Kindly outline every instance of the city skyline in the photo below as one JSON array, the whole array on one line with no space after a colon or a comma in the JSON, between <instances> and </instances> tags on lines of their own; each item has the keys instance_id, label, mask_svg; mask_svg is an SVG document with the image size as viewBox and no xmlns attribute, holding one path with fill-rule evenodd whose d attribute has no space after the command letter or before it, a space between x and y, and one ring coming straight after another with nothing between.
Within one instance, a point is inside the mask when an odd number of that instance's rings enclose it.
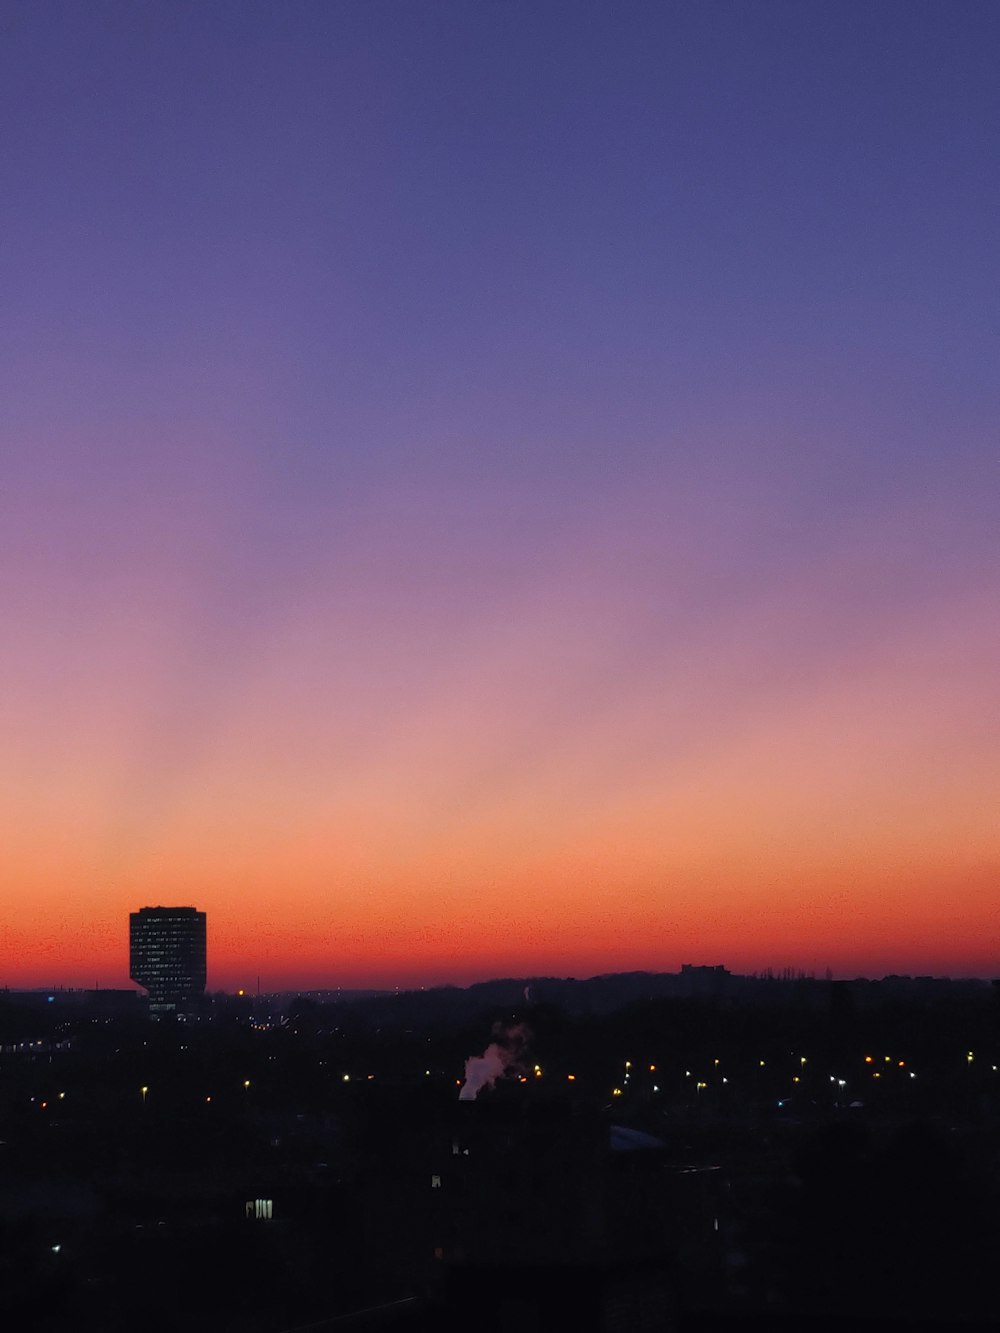
<instances>
[{"instance_id":1,"label":"city skyline","mask_svg":"<svg viewBox=\"0 0 1000 1333\"><path fill-rule=\"evenodd\" d=\"M292 992L322 994L352 991L350 984L329 975L314 987L299 981L289 985L262 984L262 975L248 965L232 971L238 981L216 988L206 987L207 959L211 957L206 948L206 913L189 906L145 906L129 913L127 956L128 984L147 991L145 998L159 1008L174 1009L180 993L191 1007L208 994L272 994ZM836 973L829 967L821 973L785 964L769 964L744 973L730 969L726 963L702 963L683 962L675 968L663 966L576 976L555 972L489 974L481 973L435 983L358 985L359 994L367 990L393 992L425 990L453 986L461 988L507 980L588 982L642 975L696 979L705 987L705 978L723 976L728 982L765 981L790 982L873 981L993 981L990 975L962 971L954 976L931 973L888 972L881 974ZM12 985L0 975L0 990L18 993L94 993L120 990L121 977L108 982L94 977L92 985L49 978L47 984ZM163 918L168 933L156 941L157 959L169 958L168 972L175 975L180 961L185 978L178 994L165 994L162 960L150 967L147 957L150 928L156 929L155 918ZM135 973L147 973L145 982Z\"/></svg>"},{"instance_id":2,"label":"city skyline","mask_svg":"<svg viewBox=\"0 0 1000 1333\"><path fill-rule=\"evenodd\" d=\"M660 982L689 980L691 996L702 1000L712 993L713 980L721 976L725 984L777 984L785 986L805 984L857 983L867 985L929 983L962 987L972 984L998 985L996 977L965 972L955 975L929 973L835 974L831 968L819 974L788 965L769 965L745 974L731 969L725 963L685 962L674 968L645 969L574 976L555 972L472 976L459 981L449 980L437 983L394 984L349 986L329 977L324 983L311 986L307 984L271 985L272 979L253 974L250 967L235 970L240 984L200 988L196 994L201 1000L217 996L251 997L295 994L329 997L427 993L433 990L474 990L508 983L522 986L526 1004L538 998L532 993L536 982L586 986L590 984L653 978ZM9 984L0 976L0 992L13 995L95 996L104 993L120 996L133 986L137 997L150 1001L153 997L149 986L129 975L123 988L120 977L109 982L95 977L87 984L67 984L58 978L49 978L47 984L19 986Z\"/></svg>"},{"instance_id":3,"label":"city skyline","mask_svg":"<svg viewBox=\"0 0 1000 1333\"><path fill-rule=\"evenodd\" d=\"M0 107L8 133L0 216L5 355L0 360L0 736L0 949L6 985L127 983L121 924L142 902L197 902L213 922L208 988L432 985L514 974L588 975L722 959L735 971L995 976L997 944L998 381L995 306L1000 9L991 3L691 4L358 4L72 5L54 1L10 11L0 52Z\"/></svg>"}]
</instances>

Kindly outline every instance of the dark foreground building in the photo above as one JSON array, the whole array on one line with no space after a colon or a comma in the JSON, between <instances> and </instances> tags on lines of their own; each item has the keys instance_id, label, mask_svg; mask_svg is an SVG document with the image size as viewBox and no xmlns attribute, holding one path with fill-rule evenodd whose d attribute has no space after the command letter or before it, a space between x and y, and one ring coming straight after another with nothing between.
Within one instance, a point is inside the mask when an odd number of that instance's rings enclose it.
<instances>
[{"instance_id":1,"label":"dark foreground building","mask_svg":"<svg viewBox=\"0 0 1000 1333\"><path fill-rule=\"evenodd\" d=\"M149 992L150 1017L157 1018L169 1014L184 1018L193 1014L204 996L206 980L206 914L191 907L158 907L145 907L130 915L130 977Z\"/></svg>"}]
</instances>

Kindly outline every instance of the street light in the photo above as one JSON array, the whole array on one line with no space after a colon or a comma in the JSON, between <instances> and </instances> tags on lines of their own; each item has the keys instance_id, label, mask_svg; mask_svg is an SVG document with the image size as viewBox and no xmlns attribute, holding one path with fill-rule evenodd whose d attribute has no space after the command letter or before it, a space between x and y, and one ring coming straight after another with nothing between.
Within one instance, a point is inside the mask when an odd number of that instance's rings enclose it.
<instances>
[{"instance_id":1,"label":"street light","mask_svg":"<svg viewBox=\"0 0 1000 1333\"><path fill-rule=\"evenodd\" d=\"M147 1085L144 1085L139 1088L143 1105L144 1105L146 1101L146 1097L148 1093L149 1089Z\"/></svg>"}]
</instances>

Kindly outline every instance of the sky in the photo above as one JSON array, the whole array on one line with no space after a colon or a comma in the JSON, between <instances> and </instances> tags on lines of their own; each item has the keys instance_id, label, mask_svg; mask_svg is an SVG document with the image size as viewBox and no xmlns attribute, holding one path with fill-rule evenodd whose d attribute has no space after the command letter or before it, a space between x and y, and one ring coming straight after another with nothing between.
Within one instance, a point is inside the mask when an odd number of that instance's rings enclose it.
<instances>
[{"instance_id":1,"label":"sky","mask_svg":"<svg viewBox=\"0 0 1000 1333\"><path fill-rule=\"evenodd\" d=\"M209 989L428 985L506 975L576 975L721 962L738 972L785 966L838 975L997 975L1000 309L1000 7L991 0L696 0L198 0L0 0L0 985L128 985L127 914L143 905L190 904L208 912Z\"/></svg>"}]
</instances>

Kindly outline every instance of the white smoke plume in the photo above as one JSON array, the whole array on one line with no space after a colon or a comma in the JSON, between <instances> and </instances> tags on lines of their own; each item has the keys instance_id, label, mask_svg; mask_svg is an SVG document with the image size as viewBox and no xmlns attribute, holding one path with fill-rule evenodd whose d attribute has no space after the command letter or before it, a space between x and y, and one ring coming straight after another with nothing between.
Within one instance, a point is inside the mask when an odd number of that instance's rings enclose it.
<instances>
[{"instance_id":1,"label":"white smoke plume","mask_svg":"<svg viewBox=\"0 0 1000 1333\"><path fill-rule=\"evenodd\" d=\"M520 1070L520 1057L531 1035L527 1026L522 1024L506 1027L498 1023L493 1030L494 1039L482 1055L469 1057L465 1066L465 1080L459 1092L459 1100L474 1100L483 1088L492 1088L496 1081L508 1073L517 1074Z\"/></svg>"}]
</instances>

